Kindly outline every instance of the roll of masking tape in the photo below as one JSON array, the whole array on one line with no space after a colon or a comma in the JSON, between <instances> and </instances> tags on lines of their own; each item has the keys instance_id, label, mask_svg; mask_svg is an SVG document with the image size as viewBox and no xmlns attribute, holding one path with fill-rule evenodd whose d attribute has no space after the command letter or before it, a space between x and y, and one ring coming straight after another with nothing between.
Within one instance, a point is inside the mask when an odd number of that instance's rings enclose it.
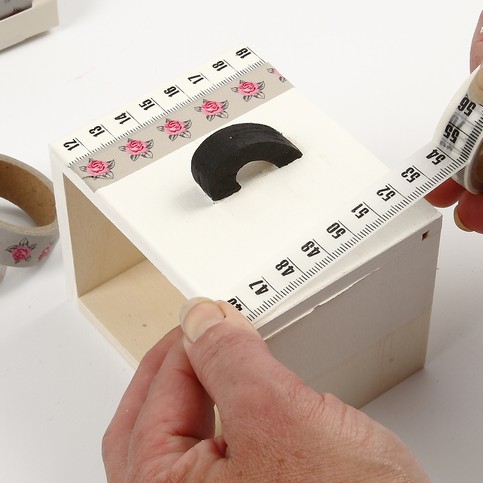
<instances>
[{"instance_id":1,"label":"roll of masking tape","mask_svg":"<svg viewBox=\"0 0 483 483\"><path fill-rule=\"evenodd\" d=\"M450 104L437 129L440 133L442 142L445 146L454 149L458 147L459 138L467 138L467 141L474 141L475 149L470 153L467 147L469 161L466 165L452 177L455 180L473 194L479 194L483 193L483 140L481 135L483 127L482 109L483 101L483 76L479 67L470 78L471 81L468 87L467 92L463 97L459 98L456 106ZM453 107L453 113L447 111Z\"/></svg>"},{"instance_id":2,"label":"roll of masking tape","mask_svg":"<svg viewBox=\"0 0 483 483\"><path fill-rule=\"evenodd\" d=\"M33 168L11 157L0 154L0 197L4 198L17 206L30 216L36 226L19 226L0 220L0 281L4 278L6 266L21 267L31 267L43 262L49 256L59 237L53 189L51 181L41 173Z\"/></svg>"}]
</instances>

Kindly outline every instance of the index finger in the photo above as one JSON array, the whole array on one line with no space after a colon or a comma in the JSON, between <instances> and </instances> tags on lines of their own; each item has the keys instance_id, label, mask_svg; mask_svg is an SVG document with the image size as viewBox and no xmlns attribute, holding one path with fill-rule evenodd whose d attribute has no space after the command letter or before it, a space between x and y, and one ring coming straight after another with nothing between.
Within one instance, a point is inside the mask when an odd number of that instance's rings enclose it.
<instances>
[{"instance_id":1,"label":"index finger","mask_svg":"<svg viewBox=\"0 0 483 483\"><path fill-rule=\"evenodd\" d=\"M168 352L175 342L180 339L182 333L179 325L166 335L145 355L119 404L118 408L104 436L102 444L102 451L106 471L109 476L109 481L122 481L128 453L129 438L125 436L130 434L148 395L152 382L162 365Z\"/></svg>"}]
</instances>

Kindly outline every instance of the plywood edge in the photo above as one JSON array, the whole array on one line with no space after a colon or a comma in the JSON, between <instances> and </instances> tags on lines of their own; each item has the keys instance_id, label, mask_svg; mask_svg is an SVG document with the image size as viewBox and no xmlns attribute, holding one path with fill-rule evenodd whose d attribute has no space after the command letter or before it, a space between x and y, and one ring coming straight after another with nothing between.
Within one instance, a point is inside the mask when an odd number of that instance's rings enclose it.
<instances>
[{"instance_id":1,"label":"plywood edge","mask_svg":"<svg viewBox=\"0 0 483 483\"><path fill-rule=\"evenodd\" d=\"M186 299L149 261L145 260L91 290L80 297L78 301L81 309L101 330L111 343L120 350L133 365L137 365L148 350L170 330L178 324L178 314Z\"/></svg>"}]
</instances>

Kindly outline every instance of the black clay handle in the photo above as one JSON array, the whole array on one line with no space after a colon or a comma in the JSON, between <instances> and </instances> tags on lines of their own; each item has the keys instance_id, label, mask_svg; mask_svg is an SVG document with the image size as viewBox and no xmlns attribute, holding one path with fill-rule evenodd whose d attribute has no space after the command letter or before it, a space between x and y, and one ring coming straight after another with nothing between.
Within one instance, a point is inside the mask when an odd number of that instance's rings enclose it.
<instances>
[{"instance_id":1,"label":"black clay handle","mask_svg":"<svg viewBox=\"0 0 483 483\"><path fill-rule=\"evenodd\" d=\"M301 157L303 153L279 132L267 125L252 123L242 123L228 126L217 131L204 140L192 155L191 171L195 180L207 195L214 201L220 200L227 197L240 190L241 186L236 180L236 176L240 168L252 161L262 160L270 162L280 168Z\"/></svg>"}]
</instances>

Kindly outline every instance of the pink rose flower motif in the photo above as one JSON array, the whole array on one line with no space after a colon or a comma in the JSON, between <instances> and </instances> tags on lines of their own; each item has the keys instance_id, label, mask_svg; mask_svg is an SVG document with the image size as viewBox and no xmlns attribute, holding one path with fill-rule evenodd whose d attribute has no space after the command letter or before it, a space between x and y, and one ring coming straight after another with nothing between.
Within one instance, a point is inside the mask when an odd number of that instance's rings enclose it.
<instances>
[{"instance_id":1,"label":"pink rose flower motif","mask_svg":"<svg viewBox=\"0 0 483 483\"><path fill-rule=\"evenodd\" d=\"M42 251L38 257L38 260L39 262L50 254L53 244L51 241Z\"/></svg>"},{"instance_id":2,"label":"pink rose flower motif","mask_svg":"<svg viewBox=\"0 0 483 483\"><path fill-rule=\"evenodd\" d=\"M153 158L153 154L151 150L154 144L153 140L144 141L140 140L130 139L127 140L127 144L119 147L120 150L129 154L132 161L138 161L139 157L148 158Z\"/></svg>"},{"instance_id":3,"label":"pink rose flower motif","mask_svg":"<svg viewBox=\"0 0 483 483\"><path fill-rule=\"evenodd\" d=\"M29 244L28 239L24 237L17 245L13 245L6 249L6 251L10 252L15 264L22 262L29 262L31 259L31 252L36 248L37 244Z\"/></svg>"},{"instance_id":4,"label":"pink rose flower motif","mask_svg":"<svg viewBox=\"0 0 483 483\"><path fill-rule=\"evenodd\" d=\"M168 134L170 140L173 141L179 137L186 138L190 138L191 134L189 130L192 124L192 120L181 121L166 119L166 123L162 126L158 126L157 129Z\"/></svg>"},{"instance_id":5,"label":"pink rose flower motif","mask_svg":"<svg viewBox=\"0 0 483 483\"><path fill-rule=\"evenodd\" d=\"M224 118L228 118L228 114L226 110L228 106L228 102L227 100L220 102L203 99L203 105L194 107L197 112L202 112L206 117L207 121L212 121L215 117Z\"/></svg>"},{"instance_id":6,"label":"pink rose flower motif","mask_svg":"<svg viewBox=\"0 0 483 483\"><path fill-rule=\"evenodd\" d=\"M115 165L115 160L107 161L97 160L90 158L88 164L83 166L79 166L79 168L82 172L86 172L88 174L83 178L104 179L111 179L115 176L112 171Z\"/></svg>"},{"instance_id":7,"label":"pink rose flower motif","mask_svg":"<svg viewBox=\"0 0 483 483\"><path fill-rule=\"evenodd\" d=\"M265 97L264 93L262 92L265 87L264 81L255 83L253 82L240 80L238 87L232 87L232 91L238 93L242 95L244 100L248 101L254 97L260 99L264 99Z\"/></svg>"},{"instance_id":8,"label":"pink rose flower motif","mask_svg":"<svg viewBox=\"0 0 483 483\"><path fill-rule=\"evenodd\" d=\"M277 70L273 68L268 68L267 71L272 74L276 75L280 81L281 83L286 82L287 79Z\"/></svg>"}]
</instances>

